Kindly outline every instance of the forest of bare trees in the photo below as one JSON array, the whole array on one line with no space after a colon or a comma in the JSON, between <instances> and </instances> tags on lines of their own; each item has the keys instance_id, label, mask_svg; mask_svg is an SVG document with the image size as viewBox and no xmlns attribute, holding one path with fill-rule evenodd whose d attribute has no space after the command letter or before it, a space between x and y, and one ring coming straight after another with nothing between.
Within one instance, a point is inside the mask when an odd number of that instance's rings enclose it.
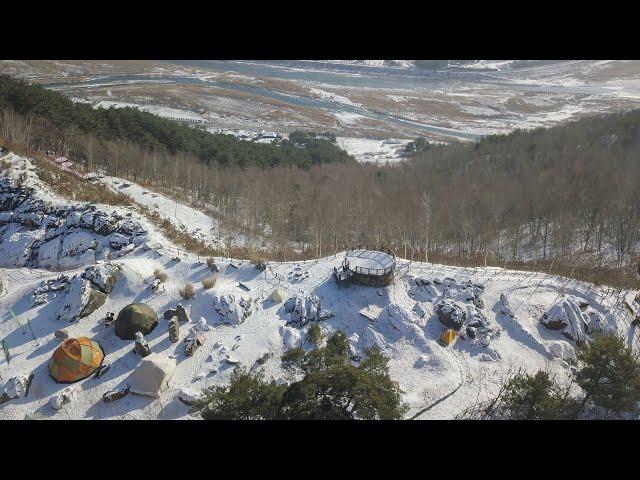
<instances>
[{"instance_id":1,"label":"forest of bare trees","mask_svg":"<svg viewBox=\"0 0 640 480\"><path fill-rule=\"evenodd\" d=\"M98 140L95 136L55 128L45 119L3 111L0 115L0 131L4 139L38 150L52 150L65 154L88 169L101 169L108 174L124 177L208 208L229 228L238 229L257 242L265 237L273 252L296 245L312 256L326 255L355 244L386 245L407 259L438 261L444 259L480 264L499 264L505 261L550 262L575 266L581 264L631 271L637 263L640 227L640 111L584 119L562 126L487 138L476 144L455 144L427 149L405 162L390 167L350 162L315 165L307 169L294 166L256 167L224 167L214 162L206 163L194 156L181 153L172 154L125 142Z\"/></svg>"}]
</instances>

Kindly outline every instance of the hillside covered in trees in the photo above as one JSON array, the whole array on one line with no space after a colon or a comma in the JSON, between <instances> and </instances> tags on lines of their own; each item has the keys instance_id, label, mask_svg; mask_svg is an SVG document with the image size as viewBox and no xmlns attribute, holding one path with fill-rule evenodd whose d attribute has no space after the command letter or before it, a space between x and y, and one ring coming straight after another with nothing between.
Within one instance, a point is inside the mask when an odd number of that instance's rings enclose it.
<instances>
[{"instance_id":1,"label":"hillside covered in trees","mask_svg":"<svg viewBox=\"0 0 640 480\"><path fill-rule=\"evenodd\" d=\"M206 163L216 162L222 165L237 165L243 167L250 165L269 166L288 164L306 167L311 165L338 161L343 162L353 160L346 153L329 140L302 135L297 143L284 140L275 145L242 142L230 135L215 134L185 126L180 124L134 108L94 108L89 104L75 103L60 93L4 75L0 75L0 109L9 109L24 116L30 116L33 142L45 143L47 139L58 138L51 147L56 150L63 150L70 137L89 134L99 139L134 143L148 149L193 155Z\"/></svg>"}]
</instances>

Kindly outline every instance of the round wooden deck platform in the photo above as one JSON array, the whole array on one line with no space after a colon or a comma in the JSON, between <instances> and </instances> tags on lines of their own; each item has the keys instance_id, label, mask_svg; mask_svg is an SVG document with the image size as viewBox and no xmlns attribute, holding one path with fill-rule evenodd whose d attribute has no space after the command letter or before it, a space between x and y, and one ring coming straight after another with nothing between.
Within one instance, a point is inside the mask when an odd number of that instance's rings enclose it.
<instances>
[{"instance_id":1,"label":"round wooden deck platform","mask_svg":"<svg viewBox=\"0 0 640 480\"><path fill-rule=\"evenodd\" d=\"M335 269L336 279L340 285L345 285L352 282L357 284L371 286L385 286L393 283L393 276L396 265L395 257L391 251L383 251L363 249L354 249L346 252L345 256L348 262L348 270L345 272L342 267L342 263Z\"/></svg>"}]
</instances>

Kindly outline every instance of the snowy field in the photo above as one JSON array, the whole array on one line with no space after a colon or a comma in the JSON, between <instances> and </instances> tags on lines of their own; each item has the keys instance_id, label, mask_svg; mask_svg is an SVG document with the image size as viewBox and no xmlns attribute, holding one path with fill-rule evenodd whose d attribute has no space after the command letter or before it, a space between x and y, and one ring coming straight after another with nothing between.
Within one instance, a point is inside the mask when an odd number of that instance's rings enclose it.
<instances>
[{"instance_id":1,"label":"snowy field","mask_svg":"<svg viewBox=\"0 0 640 480\"><path fill-rule=\"evenodd\" d=\"M97 179L112 190L129 196L135 203L145 206L150 212L155 213L162 219L168 219L177 229L188 232L192 236L214 248L225 248L219 224L211 216L159 193L151 191L133 182L116 177L101 175ZM244 239L236 239L236 243L240 242Z\"/></svg>"},{"instance_id":2,"label":"snowy field","mask_svg":"<svg viewBox=\"0 0 640 480\"><path fill-rule=\"evenodd\" d=\"M355 158L358 162L365 162L385 164L396 163L405 159L402 155L405 147L409 142L409 140L390 139L388 140L380 140L361 138L337 137L337 145Z\"/></svg>"},{"instance_id":3,"label":"snowy field","mask_svg":"<svg viewBox=\"0 0 640 480\"><path fill-rule=\"evenodd\" d=\"M285 382L294 374L281 367L280 356L291 347L311 348L304 339L310 324L295 320L282 304L269 298L277 286L285 291L285 298L317 296L323 310L330 310L333 316L318 323L326 335L339 329L346 333L353 357L361 356L364 349L377 344L390 359L390 376L399 383L411 416L424 410L419 419L448 419L496 391L498 382L510 371L546 369L562 378L569 370L576 343L567 336L581 339L588 333L567 314L569 323L564 331L546 329L541 320L546 311L553 317L565 304L582 305L576 317L589 320L589 332L596 328L618 332L635 348L634 332L621 298L632 298L635 292L618 292L565 278L493 268L461 268L397 259L395 282L387 288L355 287L339 289L332 277L333 269L341 264L343 254L305 262L270 262L264 273L247 261L217 258L216 286L206 291L199 281L212 274L204 259L178 250L133 208L78 204L60 198L37 179L37 172L29 160L9 154L2 159L11 166L0 175L0 253L1 257L0 332L10 359L0 355L0 373L3 383L18 375L34 374L28 395L0 404L1 419L45 418L60 419L192 419L178 395L196 394L207 386L226 384L235 364L264 369L266 376ZM118 312L133 301L147 303L159 316L159 325L146 337L152 351L176 359L177 365L166 388L157 399L131 393L108 404L101 398L107 391L124 388L140 361L132 341L122 340L114 334L114 327L102 324L107 312ZM54 411L49 400L69 385L58 384L49 376L47 364L60 342L53 332L64 327L71 338L86 336L100 344L110 368L101 378L90 377L71 385L76 391L71 401ZM72 288L33 295L37 288L61 275L46 265L53 265L68 277L71 285L90 285L79 276L87 269L105 269L109 259L120 270L105 302L83 318L77 314L85 299ZM445 328L437 311L444 304L462 310L474 335L462 334L455 344L443 348L437 341ZM180 325L180 340L175 344L168 339L168 324L162 313L182 303L192 320ZM185 205L174 211L181 223L206 231L216 225ZM193 329L202 333L205 343L187 358L184 341ZM219 308L222 295L233 295L232 304L248 315L242 321ZM135 191L132 197L141 203L163 202L162 197ZM191 281L197 290L194 298L183 301L178 290ZM153 291L154 269L164 269L168 279ZM376 312L373 321L358 312L363 310ZM25 182L9 197L21 175ZM432 408L424 409L447 396ZM262 366L257 359L267 358Z\"/></svg>"}]
</instances>

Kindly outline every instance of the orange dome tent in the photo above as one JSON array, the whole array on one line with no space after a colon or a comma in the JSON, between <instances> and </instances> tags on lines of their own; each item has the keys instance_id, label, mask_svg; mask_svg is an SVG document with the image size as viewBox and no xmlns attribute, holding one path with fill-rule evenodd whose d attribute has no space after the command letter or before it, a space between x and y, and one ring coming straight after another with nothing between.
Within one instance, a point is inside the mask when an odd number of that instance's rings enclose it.
<instances>
[{"instance_id":1,"label":"orange dome tent","mask_svg":"<svg viewBox=\"0 0 640 480\"><path fill-rule=\"evenodd\" d=\"M104 354L100 346L95 342L86 337L81 337L76 339L72 338L67 339L55 350L49 363L49 372L51 376L56 382L63 383L72 383L86 378L102 365Z\"/></svg>"}]
</instances>

